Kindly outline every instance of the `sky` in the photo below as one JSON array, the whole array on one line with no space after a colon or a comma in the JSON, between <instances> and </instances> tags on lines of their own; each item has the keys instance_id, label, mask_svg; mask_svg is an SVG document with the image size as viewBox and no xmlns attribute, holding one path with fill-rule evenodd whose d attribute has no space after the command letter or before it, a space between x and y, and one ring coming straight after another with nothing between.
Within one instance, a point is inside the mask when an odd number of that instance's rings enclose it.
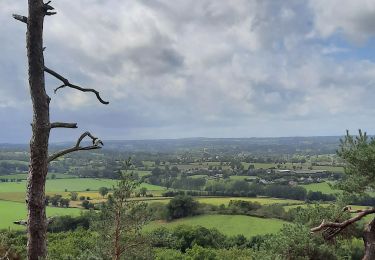
<instances>
[{"instance_id":1,"label":"sky","mask_svg":"<svg viewBox=\"0 0 375 260\"><path fill-rule=\"evenodd\" d=\"M76 122L80 128L52 130L51 141L74 141L83 131L88 131L104 140L147 139L199 137L254 137L343 135L347 128L354 133L359 127L371 134L375 133L375 0L230 0L136 0L76 0L51 2L59 14L45 18L44 32L45 64L79 86L97 89L109 105L100 104L93 94L65 88L54 94L53 89L61 84L57 80L46 74L46 88L51 99L51 121ZM32 108L28 89L25 41L25 25L11 18L12 13L27 15L27 1L0 0L0 143L27 143L31 135Z\"/></svg>"}]
</instances>

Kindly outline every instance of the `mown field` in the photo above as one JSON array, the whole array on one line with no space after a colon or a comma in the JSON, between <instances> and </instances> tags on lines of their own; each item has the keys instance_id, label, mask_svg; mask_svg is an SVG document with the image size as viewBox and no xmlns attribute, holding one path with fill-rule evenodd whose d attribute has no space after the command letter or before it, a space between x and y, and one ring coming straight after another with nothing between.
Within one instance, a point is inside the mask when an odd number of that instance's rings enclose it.
<instances>
[{"instance_id":1,"label":"mown field","mask_svg":"<svg viewBox=\"0 0 375 260\"><path fill-rule=\"evenodd\" d=\"M278 232L284 224L287 224L287 222L281 220L275 219L266 219L248 216L238 215L201 215L203 216L198 216L180 219L169 222L161 221L154 221L145 226L144 230L147 232L157 228L163 226L170 229L182 224L189 225L202 226L208 228L216 228L221 232L227 235L232 236L242 234L248 238L252 236Z\"/></svg>"},{"instance_id":2,"label":"mown field","mask_svg":"<svg viewBox=\"0 0 375 260\"><path fill-rule=\"evenodd\" d=\"M8 229L6 228L15 229L24 229L23 226L13 224L13 221L22 220L26 219L27 213L26 207L25 203L6 201L0 201L0 229ZM76 208L67 208L47 207L47 216L51 217L55 216L64 215L71 215L76 216L80 214L81 210Z\"/></svg>"}]
</instances>

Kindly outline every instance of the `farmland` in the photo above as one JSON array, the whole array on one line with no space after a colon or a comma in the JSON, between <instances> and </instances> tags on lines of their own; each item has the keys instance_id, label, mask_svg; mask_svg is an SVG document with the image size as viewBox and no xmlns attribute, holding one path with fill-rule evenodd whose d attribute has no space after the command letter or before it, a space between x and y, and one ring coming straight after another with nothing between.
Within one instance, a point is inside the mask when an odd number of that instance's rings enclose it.
<instances>
[{"instance_id":1,"label":"farmland","mask_svg":"<svg viewBox=\"0 0 375 260\"><path fill-rule=\"evenodd\" d=\"M23 229L25 227L13 224L13 221L21 220L26 219L27 213L26 207L25 203L14 202L8 201L0 201L0 229L6 228L17 229ZM76 216L80 214L81 210L74 208L67 208L47 207L47 216L51 217L55 216L64 215L71 215Z\"/></svg>"},{"instance_id":2,"label":"farmland","mask_svg":"<svg viewBox=\"0 0 375 260\"><path fill-rule=\"evenodd\" d=\"M108 179L81 178L74 179L61 179L47 180L46 185L46 192L59 192L82 191L96 191L101 187L105 187L112 188L112 186L116 184L116 180ZM0 182L0 193L5 192L22 192L26 190L26 181L21 181L19 182ZM161 191L166 188L159 186L146 183L142 183L140 187L145 187L149 190Z\"/></svg>"},{"instance_id":3,"label":"farmland","mask_svg":"<svg viewBox=\"0 0 375 260\"><path fill-rule=\"evenodd\" d=\"M159 221L155 221L145 226L145 231L149 231L162 226L168 228L174 228L177 226L182 224L187 225L196 225L202 226L208 228L216 228L221 232L227 235L231 236L235 235L242 234L248 238L252 236L278 232L283 225L288 222L276 219L265 219L254 217L238 215L202 215L204 216L199 216L180 219L169 222Z\"/></svg>"},{"instance_id":4,"label":"farmland","mask_svg":"<svg viewBox=\"0 0 375 260\"><path fill-rule=\"evenodd\" d=\"M313 192L319 191L326 194L330 194L341 193L341 191L340 190L336 190L331 187L327 182L324 182L320 183L316 183L305 185L301 185L308 191L315 191Z\"/></svg>"}]
</instances>

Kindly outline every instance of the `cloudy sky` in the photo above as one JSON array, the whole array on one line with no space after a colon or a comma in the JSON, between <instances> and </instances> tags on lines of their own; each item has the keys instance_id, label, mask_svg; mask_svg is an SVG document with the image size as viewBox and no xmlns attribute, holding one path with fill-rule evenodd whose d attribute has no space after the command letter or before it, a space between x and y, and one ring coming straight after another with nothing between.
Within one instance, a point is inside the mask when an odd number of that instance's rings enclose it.
<instances>
[{"instance_id":1,"label":"cloudy sky","mask_svg":"<svg viewBox=\"0 0 375 260\"><path fill-rule=\"evenodd\" d=\"M197 137L235 137L341 135L348 129L355 131L358 127L375 134L375 1L369 0L326 0L230 0L136 0L77 0L73 1L55 1L53 5L59 14L45 19L45 64L68 78L73 83L99 90L103 98L111 102L108 106L100 104L92 94L66 89L53 93L60 82L47 75L47 90L51 98L51 121L78 122L79 130L53 130L52 141L73 140L83 131L88 130L104 139L135 139ZM12 13L27 14L27 1L0 0L0 142L23 143L29 141L32 112L28 90L25 43L25 26L11 18Z\"/></svg>"}]
</instances>

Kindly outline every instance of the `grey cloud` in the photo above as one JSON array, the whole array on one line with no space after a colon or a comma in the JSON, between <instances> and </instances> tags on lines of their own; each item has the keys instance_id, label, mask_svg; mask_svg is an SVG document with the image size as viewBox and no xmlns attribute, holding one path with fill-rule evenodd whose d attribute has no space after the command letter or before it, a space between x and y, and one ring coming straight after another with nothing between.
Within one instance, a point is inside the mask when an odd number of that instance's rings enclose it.
<instances>
[{"instance_id":1,"label":"grey cloud","mask_svg":"<svg viewBox=\"0 0 375 260\"><path fill-rule=\"evenodd\" d=\"M323 50L335 44L324 38L345 25L341 20L331 16L333 27L321 25L330 17L318 8L301 1L249 1L245 0L225 1L206 0L202 1L120 1L116 0L102 1L82 0L71 2L56 2L58 15L46 18L45 35L46 50L45 57L46 64L79 85L97 88L105 99L111 101L109 106L100 105L93 95L77 93L73 90L64 89L54 95L52 89L60 83L48 76L47 89L52 98L51 118L57 121L78 122L81 129L69 132L59 131L53 134L53 140L71 140L82 131L89 130L99 134L105 139L140 138L159 138L195 136L227 136L333 134L341 133L346 128L366 126L371 128L363 117L355 118L359 113L370 119L374 100L375 64L355 59L344 61L325 54ZM1 39L0 72L0 94L7 97L7 103L0 97L0 122L6 122L6 127L0 131L1 140L28 140L31 109L27 88L24 26L9 19L12 9L24 13L26 3L5 0L0 2L1 35L8 35ZM370 38L373 32L366 27L373 22L364 16L364 21L355 22L361 25L361 33ZM332 0L319 2L324 6ZM6 4L11 4L12 8L3 9ZM14 131L19 128L19 135Z\"/></svg>"}]
</instances>

